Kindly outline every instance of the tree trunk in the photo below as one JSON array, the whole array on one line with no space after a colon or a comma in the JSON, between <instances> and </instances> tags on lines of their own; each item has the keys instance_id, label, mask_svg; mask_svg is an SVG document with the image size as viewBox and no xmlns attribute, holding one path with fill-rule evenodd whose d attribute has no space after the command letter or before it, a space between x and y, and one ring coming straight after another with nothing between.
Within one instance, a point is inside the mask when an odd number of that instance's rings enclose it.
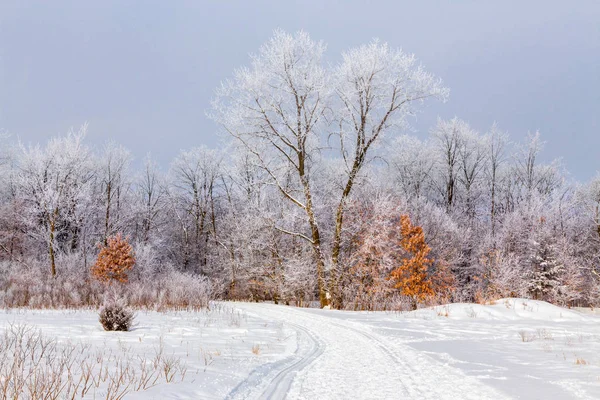
<instances>
[{"instance_id":1,"label":"tree trunk","mask_svg":"<svg viewBox=\"0 0 600 400\"><path fill-rule=\"evenodd\" d=\"M599 202L596 206L596 213L595 220L597 233L600 238L600 204Z\"/></svg>"},{"instance_id":2,"label":"tree trunk","mask_svg":"<svg viewBox=\"0 0 600 400\"><path fill-rule=\"evenodd\" d=\"M336 211L335 222L335 229L332 248L332 268L329 288L331 296L333 300L333 304L335 308L340 308L342 305L342 301L338 289L339 273L339 259L341 251L341 244L343 224L343 216L345 203L352 189L356 176L362 165L362 156L357 160L355 160L353 167L349 175Z\"/></svg>"},{"instance_id":3,"label":"tree trunk","mask_svg":"<svg viewBox=\"0 0 600 400\"><path fill-rule=\"evenodd\" d=\"M56 276L55 253L53 243L54 242L55 230L55 225L54 221L51 221L50 225L49 248L49 253L51 268L51 276L54 277Z\"/></svg>"},{"instance_id":4,"label":"tree trunk","mask_svg":"<svg viewBox=\"0 0 600 400\"><path fill-rule=\"evenodd\" d=\"M112 190L110 180L107 184L106 193L106 201L107 201L105 217L105 226L104 241L104 245L107 246L108 244L109 229L110 219L110 210L112 193L111 192Z\"/></svg>"},{"instance_id":5,"label":"tree trunk","mask_svg":"<svg viewBox=\"0 0 600 400\"><path fill-rule=\"evenodd\" d=\"M325 265L322 253L320 235L312 207L312 202L308 201L306 211L309 218L309 223L311 230L312 246L316 260L317 283L318 287L320 306L324 307L330 304L326 295L324 271L325 273Z\"/></svg>"},{"instance_id":6,"label":"tree trunk","mask_svg":"<svg viewBox=\"0 0 600 400\"><path fill-rule=\"evenodd\" d=\"M495 216L496 218L495 211L496 213L495 206L495 188L496 184L495 180L495 172L494 170L492 177L491 199L491 229L492 237L495 237Z\"/></svg>"}]
</instances>

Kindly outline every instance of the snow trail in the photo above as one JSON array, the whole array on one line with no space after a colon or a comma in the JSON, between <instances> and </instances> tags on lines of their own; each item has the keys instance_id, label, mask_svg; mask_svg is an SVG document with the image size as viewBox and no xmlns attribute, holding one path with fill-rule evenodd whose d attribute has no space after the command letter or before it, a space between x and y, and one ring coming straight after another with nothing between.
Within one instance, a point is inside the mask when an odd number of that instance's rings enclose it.
<instances>
[{"instance_id":1,"label":"snow trail","mask_svg":"<svg viewBox=\"0 0 600 400\"><path fill-rule=\"evenodd\" d=\"M226 400L255 398L266 399L282 399L288 392L296 373L304 368L320 356L323 351L324 347L314 336L310 331L297 324L289 323L287 324L296 331L298 346L296 351L292 356L279 361L263 365L255 369L250 376L236 386L227 396Z\"/></svg>"},{"instance_id":2,"label":"snow trail","mask_svg":"<svg viewBox=\"0 0 600 400\"><path fill-rule=\"evenodd\" d=\"M313 340L313 347L302 345L302 334L299 335L299 348L293 358L302 357L302 361L290 361L262 366L230 394L230 398L345 399L462 399L468 400L503 399L507 396L453 367L442 363L408 346L376 333L367 324L330 317L325 314L317 314L296 308L263 304L248 303L235 305L250 315L284 322ZM252 386L258 389L252 391L240 388Z\"/></svg>"}]
</instances>

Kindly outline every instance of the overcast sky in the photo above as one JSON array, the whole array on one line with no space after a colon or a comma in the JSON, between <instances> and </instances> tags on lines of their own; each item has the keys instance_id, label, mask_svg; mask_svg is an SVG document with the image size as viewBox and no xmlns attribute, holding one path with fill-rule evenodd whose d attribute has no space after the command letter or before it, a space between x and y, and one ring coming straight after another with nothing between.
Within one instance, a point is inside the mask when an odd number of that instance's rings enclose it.
<instances>
[{"instance_id":1,"label":"overcast sky","mask_svg":"<svg viewBox=\"0 0 600 400\"><path fill-rule=\"evenodd\" d=\"M215 87L237 67L248 64L249 54L256 52L277 27L292 32L302 29L328 44L327 59L335 62L343 50L378 38L415 55L429 71L439 76L452 91L447 104L430 104L412 125L423 138L438 118L461 117L482 133L495 121L516 141L538 129L547 143L543 157L547 159L560 157L576 180L589 180L600 168L600 1L410 1L95 1L39 1L1 0L0 5L0 127L25 142L44 142L50 137L67 132L69 128L89 121L89 142L97 146L112 138L130 149L138 160L149 151L165 168L180 150L204 144L214 148L219 142L214 123L204 116Z\"/></svg>"}]
</instances>

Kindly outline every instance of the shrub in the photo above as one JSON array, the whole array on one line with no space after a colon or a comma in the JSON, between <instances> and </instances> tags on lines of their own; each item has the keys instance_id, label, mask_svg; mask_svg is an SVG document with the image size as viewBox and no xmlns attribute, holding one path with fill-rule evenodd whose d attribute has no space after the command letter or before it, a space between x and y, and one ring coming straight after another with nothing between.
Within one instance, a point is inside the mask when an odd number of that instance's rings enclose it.
<instances>
[{"instance_id":1,"label":"shrub","mask_svg":"<svg viewBox=\"0 0 600 400\"><path fill-rule=\"evenodd\" d=\"M100 310L99 320L103 327L107 331L129 331L132 326L134 318L134 313L118 303L114 302L106 305Z\"/></svg>"},{"instance_id":2,"label":"shrub","mask_svg":"<svg viewBox=\"0 0 600 400\"><path fill-rule=\"evenodd\" d=\"M100 252L96 263L91 270L93 276L97 279L103 282L109 282L116 281L124 283L128 281L128 271L135 265L135 260L132 247L125 237L124 239L120 233L115 236L108 238L105 246L100 246Z\"/></svg>"},{"instance_id":3,"label":"shrub","mask_svg":"<svg viewBox=\"0 0 600 400\"><path fill-rule=\"evenodd\" d=\"M37 260L27 259L27 266L7 261L0 261L0 308L28 307L41 309L48 308L74 308L89 307L98 308L120 299L129 307L136 309L165 310L170 309L192 309L197 310L207 308L214 294L212 282L205 277L182 272L168 264L162 265L162 271L157 270L152 274L140 275L136 264L135 273L130 275L127 285L116 282L108 285L90 277L89 269L81 268L85 261L74 257L64 258L57 258L57 264L62 268L55 278L47 273L46 263Z\"/></svg>"}]
</instances>

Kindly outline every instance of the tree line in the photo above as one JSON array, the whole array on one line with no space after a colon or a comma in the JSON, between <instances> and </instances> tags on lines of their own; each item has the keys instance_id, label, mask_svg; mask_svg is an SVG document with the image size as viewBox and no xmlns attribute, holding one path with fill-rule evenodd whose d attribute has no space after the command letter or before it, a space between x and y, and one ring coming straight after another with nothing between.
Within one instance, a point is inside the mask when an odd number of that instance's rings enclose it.
<instances>
[{"instance_id":1,"label":"tree line","mask_svg":"<svg viewBox=\"0 0 600 400\"><path fill-rule=\"evenodd\" d=\"M141 287L176 272L182 287L192 278L210 284L212 296L228 299L271 300L299 304L318 300L321 306L354 309L388 309L440 301L480 301L509 296L529 297L566 305L597 303L600 238L600 179L583 185L572 182L560 162L540 162L543 143L538 132L514 144L496 123L479 133L462 119L438 120L425 140L406 134L411 119L427 101L445 100L450 92L412 56L377 41L346 51L337 65L324 63L325 46L302 31L293 35L277 30L246 67L235 70L232 78L218 86L209 115L229 139L220 151L201 147L182 151L164 172L149 156L138 170L131 168L131 153L114 142L96 150L85 144L86 126L41 146L27 146L4 139L0 183L0 256L5 299L23 291L22 276L35 276L50 287L75 276L84 282L102 244L120 233L133 245L137 261L130 278Z\"/></svg>"}]
</instances>

